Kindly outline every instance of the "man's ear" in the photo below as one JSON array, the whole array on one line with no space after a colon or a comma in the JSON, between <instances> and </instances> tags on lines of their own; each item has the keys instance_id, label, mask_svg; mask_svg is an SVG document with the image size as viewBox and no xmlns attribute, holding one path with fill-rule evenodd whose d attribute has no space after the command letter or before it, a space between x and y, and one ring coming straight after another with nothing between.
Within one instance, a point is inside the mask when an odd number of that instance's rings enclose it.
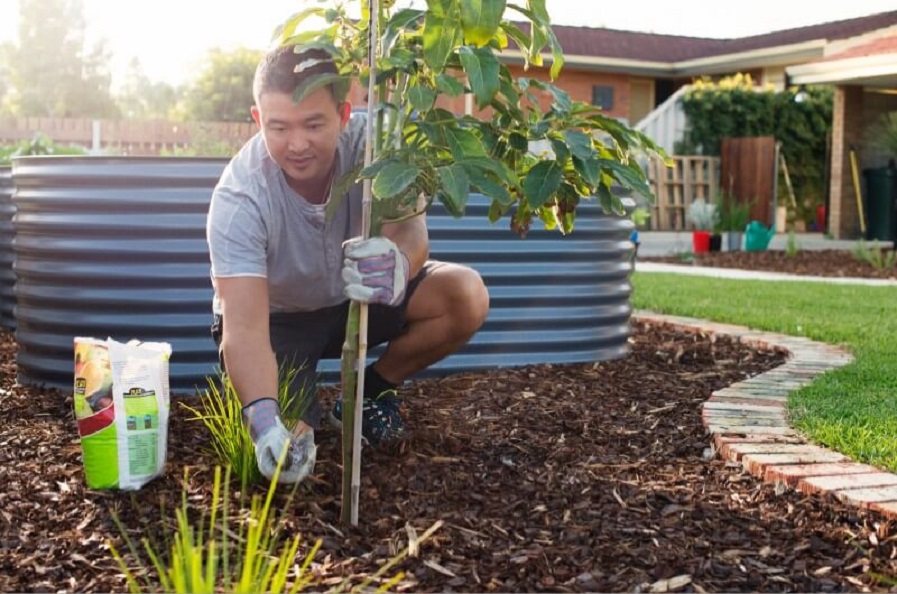
<instances>
[{"instance_id":1,"label":"man's ear","mask_svg":"<svg viewBox=\"0 0 897 594\"><path fill-rule=\"evenodd\" d=\"M341 126L347 125L351 116L352 107L350 101L343 101L340 105L340 112Z\"/></svg>"},{"instance_id":2,"label":"man's ear","mask_svg":"<svg viewBox=\"0 0 897 594\"><path fill-rule=\"evenodd\" d=\"M259 128L261 128L260 113L257 106L253 105L250 110L251 115L253 120Z\"/></svg>"}]
</instances>

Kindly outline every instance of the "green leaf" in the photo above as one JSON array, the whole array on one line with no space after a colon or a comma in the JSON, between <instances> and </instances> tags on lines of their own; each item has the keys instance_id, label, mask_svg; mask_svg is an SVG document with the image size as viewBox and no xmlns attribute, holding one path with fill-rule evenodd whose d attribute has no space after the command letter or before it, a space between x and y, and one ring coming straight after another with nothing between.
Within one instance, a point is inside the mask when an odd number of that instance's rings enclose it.
<instances>
[{"instance_id":1,"label":"green leaf","mask_svg":"<svg viewBox=\"0 0 897 594\"><path fill-rule=\"evenodd\" d=\"M502 22L501 26L504 31L510 38L514 40L517 45L519 50L525 54L527 49L531 43L531 38L521 29L516 25L510 22L506 21Z\"/></svg>"},{"instance_id":2,"label":"green leaf","mask_svg":"<svg viewBox=\"0 0 897 594\"><path fill-rule=\"evenodd\" d=\"M529 205L534 210L544 205L557 191L561 184L563 172L561 165L554 161L542 161L531 168L523 182L523 193Z\"/></svg>"},{"instance_id":3,"label":"green leaf","mask_svg":"<svg viewBox=\"0 0 897 594\"><path fill-rule=\"evenodd\" d=\"M469 194L470 186L470 182L469 177L464 167L458 164L451 164L453 165L437 168L437 175L440 181L441 189L445 196L450 202L452 206L450 210L454 213L463 213L465 209Z\"/></svg>"},{"instance_id":4,"label":"green leaf","mask_svg":"<svg viewBox=\"0 0 897 594\"><path fill-rule=\"evenodd\" d=\"M544 206L538 209L538 214L540 218L545 226L546 230L551 231L555 230L558 226L558 220L556 210L552 207Z\"/></svg>"},{"instance_id":5,"label":"green leaf","mask_svg":"<svg viewBox=\"0 0 897 594\"><path fill-rule=\"evenodd\" d=\"M458 161L468 158L477 157L486 157L486 151L482 141L471 131L465 128L451 127L445 127L444 132L450 149L455 160Z\"/></svg>"},{"instance_id":6,"label":"green leaf","mask_svg":"<svg viewBox=\"0 0 897 594\"><path fill-rule=\"evenodd\" d=\"M502 205L497 201L493 200L490 205L488 212L488 218L490 222L494 224L496 222L503 216L503 212Z\"/></svg>"},{"instance_id":7,"label":"green leaf","mask_svg":"<svg viewBox=\"0 0 897 594\"><path fill-rule=\"evenodd\" d=\"M276 40L278 45L284 45L283 42L293 36L298 26L308 18L314 16L325 17L325 9L321 8L308 8L291 16L276 28L272 36L272 41Z\"/></svg>"},{"instance_id":8,"label":"green leaf","mask_svg":"<svg viewBox=\"0 0 897 594\"><path fill-rule=\"evenodd\" d=\"M329 73L313 75L304 80L294 91L293 96L293 102L297 104L310 94L324 86L333 85L334 93L335 97L344 97L351 83L351 79L344 75Z\"/></svg>"},{"instance_id":9,"label":"green leaf","mask_svg":"<svg viewBox=\"0 0 897 594\"><path fill-rule=\"evenodd\" d=\"M414 84L407 92L408 99L414 109L420 112L428 112L433 106L436 99L436 91L420 84Z\"/></svg>"},{"instance_id":10,"label":"green leaf","mask_svg":"<svg viewBox=\"0 0 897 594\"><path fill-rule=\"evenodd\" d=\"M510 187L516 187L520 184L514 173L509 170L505 163L499 160L482 158L468 158L458 162L466 167L475 167L492 173Z\"/></svg>"},{"instance_id":11,"label":"green leaf","mask_svg":"<svg viewBox=\"0 0 897 594\"><path fill-rule=\"evenodd\" d=\"M569 130L564 133L566 141L574 156L582 160L589 160L597 154L592 145L592 137L580 131L574 130Z\"/></svg>"},{"instance_id":12,"label":"green leaf","mask_svg":"<svg viewBox=\"0 0 897 594\"><path fill-rule=\"evenodd\" d=\"M562 140L557 138L551 138L551 144L557 161L562 164L568 160L571 154L570 150L566 143Z\"/></svg>"},{"instance_id":13,"label":"green leaf","mask_svg":"<svg viewBox=\"0 0 897 594\"><path fill-rule=\"evenodd\" d=\"M462 25L465 41L481 47L489 44L499 29L506 4L506 0L460 0Z\"/></svg>"},{"instance_id":14,"label":"green leaf","mask_svg":"<svg viewBox=\"0 0 897 594\"><path fill-rule=\"evenodd\" d=\"M600 184L600 166L597 159L582 159L574 155L573 160L575 170L586 182L592 189Z\"/></svg>"},{"instance_id":15,"label":"green leaf","mask_svg":"<svg viewBox=\"0 0 897 594\"><path fill-rule=\"evenodd\" d=\"M384 167L377 175L373 182L372 191L375 196L379 198L390 198L399 194L408 188L417 178L420 175L421 171L418 167L407 163L397 162L392 162Z\"/></svg>"},{"instance_id":16,"label":"green leaf","mask_svg":"<svg viewBox=\"0 0 897 594\"><path fill-rule=\"evenodd\" d=\"M521 152L525 152L529 150L529 144L527 139L524 135L517 132L514 132L509 135L509 143L512 148L516 150Z\"/></svg>"},{"instance_id":17,"label":"green leaf","mask_svg":"<svg viewBox=\"0 0 897 594\"><path fill-rule=\"evenodd\" d=\"M653 203L654 197L644 173L638 165L634 163L630 166L625 165L613 160L607 159L599 159L598 162L601 168L609 171L614 178L625 187L630 189L649 200Z\"/></svg>"},{"instance_id":18,"label":"green leaf","mask_svg":"<svg viewBox=\"0 0 897 594\"><path fill-rule=\"evenodd\" d=\"M514 201L506 187L478 168L469 166L464 166L467 172L470 180L470 184L480 192L503 205L509 205Z\"/></svg>"},{"instance_id":19,"label":"green leaf","mask_svg":"<svg viewBox=\"0 0 897 594\"><path fill-rule=\"evenodd\" d=\"M446 74L439 74L436 79L436 89L440 92L451 97L459 96L465 92L465 88L463 84L453 76Z\"/></svg>"},{"instance_id":20,"label":"green leaf","mask_svg":"<svg viewBox=\"0 0 897 594\"><path fill-rule=\"evenodd\" d=\"M534 16L537 23L543 25L550 25L550 17L546 7L546 0L527 0L527 7Z\"/></svg>"},{"instance_id":21,"label":"green leaf","mask_svg":"<svg viewBox=\"0 0 897 594\"><path fill-rule=\"evenodd\" d=\"M437 15L429 11L426 15L423 36L424 58L427 65L437 73L441 73L445 68L448 59L454 49L456 40L460 32L460 24L459 20Z\"/></svg>"},{"instance_id":22,"label":"green leaf","mask_svg":"<svg viewBox=\"0 0 897 594\"><path fill-rule=\"evenodd\" d=\"M449 16L454 0L427 0L428 11L437 16Z\"/></svg>"},{"instance_id":23,"label":"green leaf","mask_svg":"<svg viewBox=\"0 0 897 594\"><path fill-rule=\"evenodd\" d=\"M477 100L478 107L482 109L488 106L499 89L499 77L500 65L498 60L489 48L471 48L467 46L460 48L459 54L462 66L468 77L468 80Z\"/></svg>"},{"instance_id":24,"label":"green leaf","mask_svg":"<svg viewBox=\"0 0 897 594\"><path fill-rule=\"evenodd\" d=\"M397 12L390 18L385 27L382 37L382 43L385 53L389 52L396 40L401 34L403 30L407 29L411 25L420 20L424 13L423 11L409 8L405 8Z\"/></svg>"}]
</instances>

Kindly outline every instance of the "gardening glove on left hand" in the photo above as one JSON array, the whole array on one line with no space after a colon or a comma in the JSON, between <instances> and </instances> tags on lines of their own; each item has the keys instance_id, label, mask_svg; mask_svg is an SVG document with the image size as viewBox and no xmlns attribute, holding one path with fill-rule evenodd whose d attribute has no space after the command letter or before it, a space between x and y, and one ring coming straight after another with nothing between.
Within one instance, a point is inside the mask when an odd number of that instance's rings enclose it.
<instances>
[{"instance_id":1,"label":"gardening glove on left hand","mask_svg":"<svg viewBox=\"0 0 897 594\"><path fill-rule=\"evenodd\" d=\"M283 459L278 478L278 483L298 483L308 476L313 469L316 458L316 446L314 442L314 430L309 426L297 435L290 433L284 426L280 417L280 410L277 401L272 398L260 398L242 408L244 423L248 426L251 438L255 446L256 458L260 472L269 480L273 478L278 467L279 460Z\"/></svg>"},{"instance_id":2,"label":"gardening glove on left hand","mask_svg":"<svg viewBox=\"0 0 897 594\"><path fill-rule=\"evenodd\" d=\"M344 292L349 299L369 304L374 303L395 306L402 302L409 279L410 265L408 258L393 241L384 237L376 237L365 240L358 238L350 239L343 244L344 262L342 277L346 284Z\"/></svg>"}]
</instances>

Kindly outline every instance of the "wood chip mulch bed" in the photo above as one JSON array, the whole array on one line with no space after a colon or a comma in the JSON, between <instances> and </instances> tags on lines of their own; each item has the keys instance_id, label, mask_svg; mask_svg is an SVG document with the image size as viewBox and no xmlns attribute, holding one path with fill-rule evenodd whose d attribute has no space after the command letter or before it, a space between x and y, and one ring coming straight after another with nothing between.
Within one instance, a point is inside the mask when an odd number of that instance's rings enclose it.
<instances>
[{"instance_id":1,"label":"wood chip mulch bed","mask_svg":"<svg viewBox=\"0 0 897 594\"><path fill-rule=\"evenodd\" d=\"M782 353L754 351L730 339L678 332L664 326L639 323L633 327L632 354L621 361L564 366L550 365L460 375L411 383L403 391L412 438L398 452L365 451L360 528L340 526L340 436L332 429L320 432L317 471L286 512L289 526L310 541L324 540L314 566L323 590L346 578L368 575L408 543L407 523L420 534L440 519L445 524L399 567L406 575L395 590L452 592L587 591L886 591L897 582L897 525L874 514L816 495L807 495L758 482L736 465L714 457L701 421L701 405L712 391L781 364ZM106 546L107 539L122 547L111 513L118 512L134 537L161 532L171 519L158 510L180 502L184 464L190 466L189 501L198 507L209 505L213 459L207 452L207 433L174 404L167 473L135 493L101 492L85 489L70 394L14 386L16 345L8 332L0 343L0 592L126 591L126 585ZM321 395L332 402L332 389Z\"/></svg>"},{"instance_id":2,"label":"wood chip mulch bed","mask_svg":"<svg viewBox=\"0 0 897 594\"><path fill-rule=\"evenodd\" d=\"M882 279L897 279L897 268L893 267L878 269L872 265L857 258L848 250L801 250L791 257L784 250L768 250L766 251L754 251L718 252L693 254L686 258L673 256L657 257L639 257L639 261L726 268L735 268L745 270L780 272L803 275L830 277L848 277ZM882 250L885 255L891 250Z\"/></svg>"}]
</instances>

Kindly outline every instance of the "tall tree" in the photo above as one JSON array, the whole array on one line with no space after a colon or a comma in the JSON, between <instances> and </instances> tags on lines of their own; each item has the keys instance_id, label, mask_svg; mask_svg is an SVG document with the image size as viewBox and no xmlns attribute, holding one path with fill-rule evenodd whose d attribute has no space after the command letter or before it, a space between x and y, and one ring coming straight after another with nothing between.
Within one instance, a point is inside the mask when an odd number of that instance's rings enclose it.
<instances>
[{"instance_id":1,"label":"tall tree","mask_svg":"<svg viewBox=\"0 0 897 594\"><path fill-rule=\"evenodd\" d=\"M12 110L19 115L33 116L82 117L108 117L117 115L117 110L110 93L109 52L103 42L88 48L85 36L85 20L82 0L20 0L19 39L10 59L10 79L17 92L11 103Z\"/></svg>"},{"instance_id":2,"label":"tall tree","mask_svg":"<svg viewBox=\"0 0 897 594\"><path fill-rule=\"evenodd\" d=\"M184 110L186 119L201 121L250 121L250 108L253 103L252 84L255 70L263 54L261 51L243 48L227 51L216 48L207 52L202 70L198 76L189 86L185 100Z\"/></svg>"},{"instance_id":3,"label":"tall tree","mask_svg":"<svg viewBox=\"0 0 897 594\"><path fill-rule=\"evenodd\" d=\"M123 117L139 119L169 119L178 101L178 90L168 83L157 81L152 81L145 73L139 59L135 57L129 63L128 70L120 89L116 96L116 101Z\"/></svg>"}]
</instances>

